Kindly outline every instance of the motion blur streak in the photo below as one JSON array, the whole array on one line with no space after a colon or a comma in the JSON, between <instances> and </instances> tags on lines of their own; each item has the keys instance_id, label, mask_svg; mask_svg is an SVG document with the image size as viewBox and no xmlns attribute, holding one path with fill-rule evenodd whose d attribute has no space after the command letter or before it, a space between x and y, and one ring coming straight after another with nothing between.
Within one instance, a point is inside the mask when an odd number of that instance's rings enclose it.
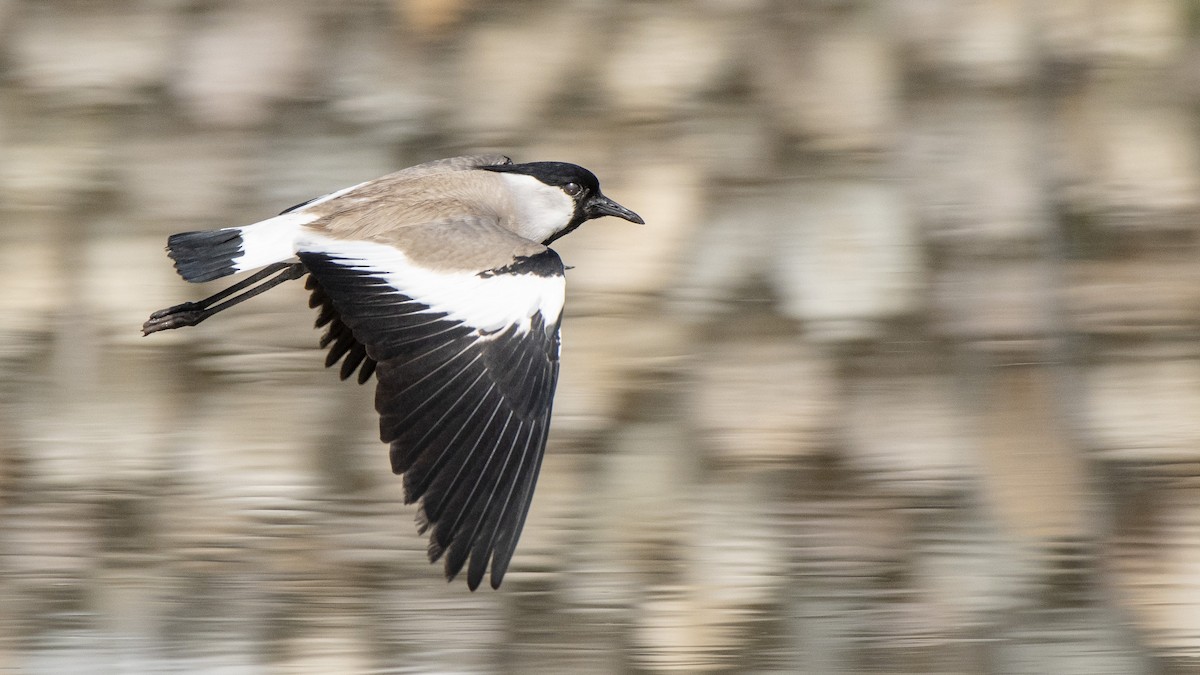
<instances>
[{"instance_id":1,"label":"motion blur streak","mask_svg":"<svg viewBox=\"0 0 1200 675\"><path fill-rule=\"evenodd\" d=\"M1186 0L1042 3L989 0L727 2L370 0L356 2L0 0L0 635L0 672L463 673L755 672L760 673L1188 673L1200 653L1200 165L1197 3ZM265 295L209 324L144 341L138 331L148 312L208 293L179 282L162 253L167 233L251 223L301 201L432 158L486 151L575 162L593 169L648 225L604 219L557 243L570 277L556 418L531 517L501 592L469 594L428 567L376 431L370 392L324 371L301 284Z\"/></svg>"}]
</instances>

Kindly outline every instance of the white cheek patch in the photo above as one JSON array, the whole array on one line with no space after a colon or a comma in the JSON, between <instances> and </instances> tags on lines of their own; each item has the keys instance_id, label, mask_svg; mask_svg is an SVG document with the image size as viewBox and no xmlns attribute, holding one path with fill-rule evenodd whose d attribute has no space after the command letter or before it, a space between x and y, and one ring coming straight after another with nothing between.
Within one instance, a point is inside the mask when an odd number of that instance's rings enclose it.
<instances>
[{"instance_id":1,"label":"white cheek patch","mask_svg":"<svg viewBox=\"0 0 1200 675\"><path fill-rule=\"evenodd\" d=\"M561 315L565 298L565 278L560 275L546 277L533 274L495 274L481 277L478 273L459 271L443 272L417 266L401 251L388 245L371 242L338 240L306 232L299 246L300 251L324 253L348 268L370 271L392 288L429 308L429 312L444 313L450 319L475 328L485 336L515 325L520 335L530 331L533 316L540 312L547 327L556 325Z\"/></svg>"},{"instance_id":2,"label":"white cheek patch","mask_svg":"<svg viewBox=\"0 0 1200 675\"><path fill-rule=\"evenodd\" d=\"M510 189L516 214L516 233L530 241L542 242L567 226L574 216L575 206L573 199L557 187L548 185L529 175L510 173L499 173Z\"/></svg>"}]
</instances>

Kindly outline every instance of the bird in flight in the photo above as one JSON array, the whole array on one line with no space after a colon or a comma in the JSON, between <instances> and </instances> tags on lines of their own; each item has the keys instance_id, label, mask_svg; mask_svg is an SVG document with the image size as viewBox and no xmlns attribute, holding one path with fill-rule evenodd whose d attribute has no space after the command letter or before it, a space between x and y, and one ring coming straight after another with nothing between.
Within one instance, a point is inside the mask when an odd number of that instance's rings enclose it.
<instances>
[{"instance_id":1,"label":"bird in flight","mask_svg":"<svg viewBox=\"0 0 1200 675\"><path fill-rule=\"evenodd\" d=\"M166 249L180 275L189 282L205 282L243 271L260 270L212 297L154 312L143 326L144 335L192 325L286 281L308 276L309 304L320 311L315 326L327 328L319 344L328 350L326 367L341 361L340 376L365 383L374 373L381 440L389 445L392 470L403 477L406 503L419 502L419 532L429 532L430 562L443 558L448 581L467 565L467 586L476 590L490 565L490 586L498 588L510 563L530 505L545 448L559 366L559 332L565 295L564 264L548 245L591 219L610 215L641 224L643 218L603 195L595 175L580 166L559 162L514 163L501 154L449 158L418 165L296 205L277 216L246 226L171 235Z\"/></svg>"}]
</instances>

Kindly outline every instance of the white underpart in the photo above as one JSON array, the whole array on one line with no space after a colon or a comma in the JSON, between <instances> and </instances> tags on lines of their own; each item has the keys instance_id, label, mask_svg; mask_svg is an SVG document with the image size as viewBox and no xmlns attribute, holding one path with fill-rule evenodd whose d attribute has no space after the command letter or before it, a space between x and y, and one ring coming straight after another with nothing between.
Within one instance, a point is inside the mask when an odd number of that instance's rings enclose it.
<instances>
[{"instance_id":1,"label":"white underpart","mask_svg":"<svg viewBox=\"0 0 1200 675\"><path fill-rule=\"evenodd\" d=\"M312 207L342 196L366 184L365 182L327 194L284 214L247 226L236 228L242 238L242 254L233 260L235 269L239 272L253 269L292 258L296 252L296 241L302 226L318 219L317 215L307 211Z\"/></svg>"},{"instance_id":2,"label":"white underpart","mask_svg":"<svg viewBox=\"0 0 1200 675\"><path fill-rule=\"evenodd\" d=\"M235 269L239 272L286 260L294 256L296 252L296 242L302 226L317 219L317 215L299 210L280 215L251 225L238 228L242 241L242 254L233 260Z\"/></svg>"},{"instance_id":3,"label":"white underpart","mask_svg":"<svg viewBox=\"0 0 1200 675\"><path fill-rule=\"evenodd\" d=\"M544 277L532 274L498 274L481 278L478 273L466 271L440 272L417 266L401 251L390 246L372 242L339 240L304 231L298 244L298 251L324 252L348 267L374 272L390 286L408 297L429 307L430 312L445 313L448 317L488 334L515 325L519 334L530 331L533 316L540 312L547 326L556 325L561 315L565 298L565 278L561 276Z\"/></svg>"},{"instance_id":4,"label":"white underpart","mask_svg":"<svg viewBox=\"0 0 1200 675\"><path fill-rule=\"evenodd\" d=\"M530 175L511 173L499 173L510 189L516 214L516 233L527 239L541 243L567 226L574 214L574 201L559 187L548 185Z\"/></svg>"}]
</instances>

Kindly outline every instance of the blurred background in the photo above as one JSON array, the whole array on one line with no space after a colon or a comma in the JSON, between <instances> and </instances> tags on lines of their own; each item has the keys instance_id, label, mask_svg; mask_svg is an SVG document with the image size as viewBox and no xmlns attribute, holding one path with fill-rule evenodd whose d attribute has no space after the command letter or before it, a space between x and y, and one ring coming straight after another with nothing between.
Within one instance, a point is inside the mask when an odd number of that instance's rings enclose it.
<instances>
[{"instance_id":1,"label":"blurred background","mask_svg":"<svg viewBox=\"0 0 1200 675\"><path fill-rule=\"evenodd\" d=\"M0 671L20 673L1200 673L1200 136L1200 3L1195 0L505 0L0 0ZM593 168L608 193L648 222L594 221L556 245L570 270L562 375L550 443L532 513L502 590L471 593L430 564L378 435L371 391L325 372L302 283L290 284L201 326L142 339L138 329L151 311L217 290L182 283L162 250L168 233L256 222L293 204L424 160L494 149L521 161L560 159Z\"/></svg>"}]
</instances>

